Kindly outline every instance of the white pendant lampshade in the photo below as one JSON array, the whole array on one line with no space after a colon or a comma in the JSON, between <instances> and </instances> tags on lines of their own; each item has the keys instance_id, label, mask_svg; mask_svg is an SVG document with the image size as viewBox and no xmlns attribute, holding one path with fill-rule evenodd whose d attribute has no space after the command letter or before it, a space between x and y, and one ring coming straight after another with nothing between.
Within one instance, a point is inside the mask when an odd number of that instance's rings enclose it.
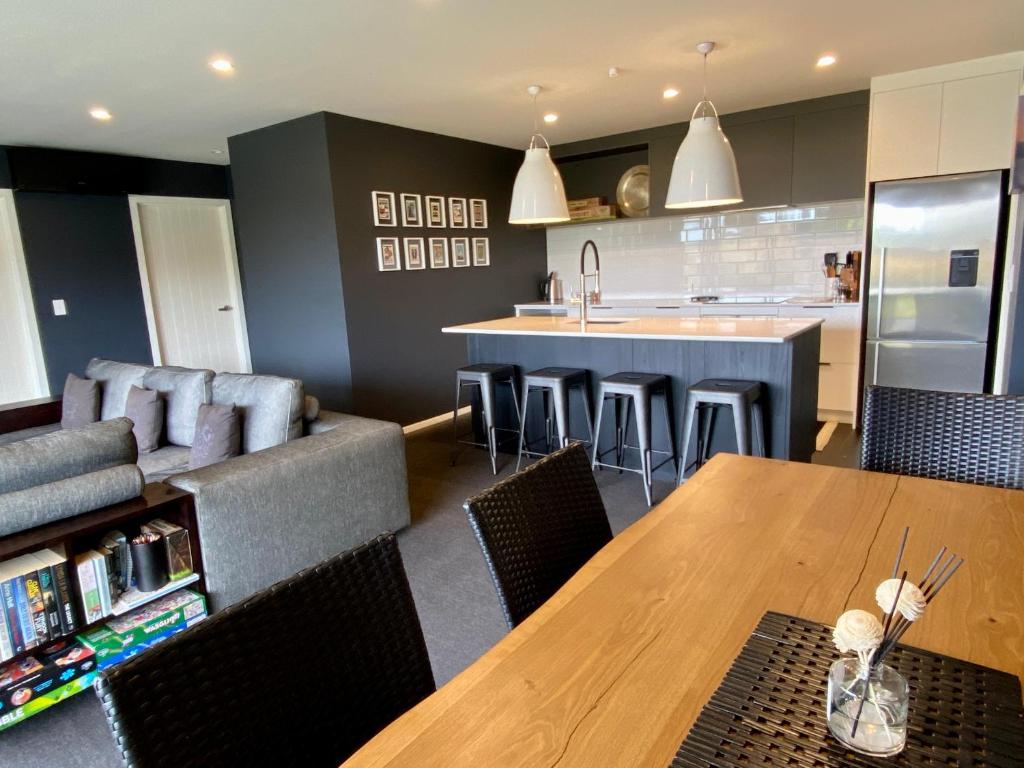
<instances>
[{"instance_id":1,"label":"white pendant lampshade","mask_svg":"<svg viewBox=\"0 0 1024 768\"><path fill-rule=\"evenodd\" d=\"M536 147L532 139L531 146L526 151L524 161L518 172L514 183L509 217L508 222L514 224L534 224L564 222L569 220L569 216L563 182L559 172L551 157L549 147Z\"/></svg>"},{"instance_id":2,"label":"white pendant lampshade","mask_svg":"<svg viewBox=\"0 0 1024 768\"><path fill-rule=\"evenodd\" d=\"M732 148L720 125L718 115L711 101L705 97L697 105L691 117L687 133L677 152L672 169L665 207L671 209L699 208L735 204L743 200L735 158ZM697 48L705 57L714 47L714 43L702 43ZM697 117L698 110L702 116ZM707 114L709 107L711 115Z\"/></svg>"},{"instance_id":3,"label":"white pendant lampshade","mask_svg":"<svg viewBox=\"0 0 1024 768\"><path fill-rule=\"evenodd\" d=\"M530 86L527 90L534 100L535 130L514 183L508 221L512 224L543 224L570 221L563 182L559 172L550 155L550 146L545 138L536 131L536 98L541 89L537 86ZM543 147L537 146L538 138L545 143Z\"/></svg>"}]
</instances>

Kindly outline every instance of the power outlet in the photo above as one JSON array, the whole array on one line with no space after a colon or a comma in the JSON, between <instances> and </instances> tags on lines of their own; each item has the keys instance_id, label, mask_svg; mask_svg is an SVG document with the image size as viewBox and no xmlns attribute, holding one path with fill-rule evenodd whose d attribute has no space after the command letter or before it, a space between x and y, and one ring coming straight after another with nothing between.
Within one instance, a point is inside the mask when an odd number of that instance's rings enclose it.
<instances>
[{"instance_id":1,"label":"power outlet","mask_svg":"<svg viewBox=\"0 0 1024 768\"><path fill-rule=\"evenodd\" d=\"M54 299L52 302L54 316L66 316L68 313L66 301L63 299Z\"/></svg>"}]
</instances>

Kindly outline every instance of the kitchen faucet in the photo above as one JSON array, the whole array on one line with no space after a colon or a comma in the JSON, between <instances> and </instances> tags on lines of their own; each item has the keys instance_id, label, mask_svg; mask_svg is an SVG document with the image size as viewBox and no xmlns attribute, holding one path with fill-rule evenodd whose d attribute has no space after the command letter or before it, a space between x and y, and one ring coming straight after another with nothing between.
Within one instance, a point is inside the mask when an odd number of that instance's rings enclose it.
<instances>
[{"instance_id":1,"label":"kitchen faucet","mask_svg":"<svg viewBox=\"0 0 1024 768\"><path fill-rule=\"evenodd\" d=\"M593 291L591 304L600 302L600 259L598 249L593 240L587 240L582 247L580 257L580 301L581 305L580 320L580 332L586 332L587 312L587 300L586 279L592 276L595 280L595 290ZM585 259L588 246L592 248L595 260L595 273L585 274Z\"/></svg>"}]
</instances>

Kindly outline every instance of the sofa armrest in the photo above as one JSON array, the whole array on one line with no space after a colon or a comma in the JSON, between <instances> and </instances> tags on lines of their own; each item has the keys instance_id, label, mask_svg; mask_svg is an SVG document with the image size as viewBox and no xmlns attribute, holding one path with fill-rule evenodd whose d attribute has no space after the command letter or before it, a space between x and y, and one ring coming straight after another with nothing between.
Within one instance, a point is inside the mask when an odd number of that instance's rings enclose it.
<instances>
[{"instance_id":1,"label":"sofa armrest","mask_svg":"<svg viewBox=\"0 0 1024 768\"><path fill-rule=\"evenodd\" d=\"M206 580L212 610L219 610L305 568L384 533L408 526L410 518L403 432L398 424L338 414L327 417L333 427L326 431L169 478L165 482L194 495Z\"/></svg>"},{"instance_id":2,"label":"sofa armrest","mask_svg":"<svg viewBox=\"0 0 1024 768\"><path fill-rule=\"evenodd\" d=\"M382 423L378 420L326 410L321 410L317 418L307 424L307 434L312 435L322 434L340 427L359 432L372 431Z\"/></svg>"}]
</instances>

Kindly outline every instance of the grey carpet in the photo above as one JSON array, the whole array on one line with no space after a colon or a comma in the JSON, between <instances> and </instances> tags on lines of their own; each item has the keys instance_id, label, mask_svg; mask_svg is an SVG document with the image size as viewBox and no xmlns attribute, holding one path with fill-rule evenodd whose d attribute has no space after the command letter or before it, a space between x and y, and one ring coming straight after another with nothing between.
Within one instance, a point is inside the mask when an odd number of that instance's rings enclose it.
<instances>
[{"instance_id":1,"label":"grey carpet","mask_svg":"<svg viewBox=\"0 0 1024 768\"><path fill-rule=\"evenodd\" d=\"M499 605L481 554L461 508L463 500L494 483L485 451L468 448L461 451L456 466L450 467L450 432L444 427L436 427L411 435L406 443L413 525L399 534L400 546L426 639L437 684L441 686L494 645L506 632ZM0 765L22 768L78 767L115 768L121 765L105 723L98 700L89 692L85 692L0 734ZM647 512L639 475L606 471L596 473L613 531L618 533ZM655 502L673 490L671 482L655 479ZM500 455L500 478L514 470L514 459ZM844 459L850 455L846 435L838 452Z\"/></svg>"}]
</instances>

